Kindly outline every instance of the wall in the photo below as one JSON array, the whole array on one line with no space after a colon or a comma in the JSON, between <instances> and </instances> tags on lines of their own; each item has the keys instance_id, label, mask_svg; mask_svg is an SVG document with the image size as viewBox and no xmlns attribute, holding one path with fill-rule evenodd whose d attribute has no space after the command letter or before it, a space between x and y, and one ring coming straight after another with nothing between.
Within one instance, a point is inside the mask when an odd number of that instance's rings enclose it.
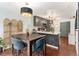
<instances>
[{"instance_id":1,"label":"wall","mask_svg":"<svg viewBox=\"0 0 79 59\"><path fill-rule=\"evenodd\" d=\"M29 29L30 32L33 28L33 16L31 17L26 17L26 19L22 19L23 23L23 32L25 32Z\"/></svg>"},{"instance_id":2,"label":"wall","mask_svg":"<svg viewBox=\"0 0 79 59\"><path fill-rule=\"evenodd\" d=\"M4 21L0 20L0 37L3 37L3 22Z\"/></svg>"},{"instance_id":3,"label":"wall","mask_svg":"<svg viewBox=\"0 0 79 59\"><path fill-rule=\"evenodd\" d=\"M56 18L53 23L54 23L54 31L60 33L60 18Z\"/></svg>"},{"instance_id":4,"label":"wall","mask_svg":"<svg viewBox=\"0 0 79 59\"><path fill-rule=\"evenodd\" d=\"M54 26L55 32L60 32L60 23L62 22L66 22L70 21L70 33L73 33L74 35L75 27L75 19L70 19L60 18L56 18L58 19L54 20Z\"/></svg>"}]
</instances>

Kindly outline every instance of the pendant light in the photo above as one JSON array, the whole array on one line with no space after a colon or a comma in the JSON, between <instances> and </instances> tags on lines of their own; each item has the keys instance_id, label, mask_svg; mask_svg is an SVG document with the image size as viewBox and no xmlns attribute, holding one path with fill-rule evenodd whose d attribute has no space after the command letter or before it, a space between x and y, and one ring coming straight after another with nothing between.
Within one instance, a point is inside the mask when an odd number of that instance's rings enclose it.
<instances>
[{"instance_id":1,"label":"pendant light","mask_svg":"<svg viewBox=\"0 0 79 59\"><path fill-rule=\"evenodd\" d=\"M24 16L32 16L33 12L31 8L27 7L22 7L20 13L21 11L21 15Z\"/></svg>"}]
</instances>

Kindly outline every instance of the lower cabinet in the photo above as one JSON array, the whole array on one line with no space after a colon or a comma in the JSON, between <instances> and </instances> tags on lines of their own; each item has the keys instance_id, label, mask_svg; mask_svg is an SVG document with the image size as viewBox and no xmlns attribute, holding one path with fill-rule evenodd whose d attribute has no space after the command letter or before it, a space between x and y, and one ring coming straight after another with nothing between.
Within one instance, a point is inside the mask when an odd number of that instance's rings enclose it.
<instances>
[{"instance_id":1,"label":"lower cabinet","mask_svg":"<svg viewBox=\"0 0 79 59\"><path fill-rule=\"evenodd\" d=\"M47 35L46 38L46 44L49 44L54 46L59 47L59 35Z\"/></svg>"},{"instance_id":2,"label":"lower cabinet","mask_svg":"<svg viewBox=\"0 0 79 59\"><path fill-rule=\"evenodd\" d=\"M59 34L50 34L40 33L34 32L34 34L46 35L45 41L46 39L46 44L53 45L51 46L59 47Z\"/></svg>"}]
</instances>

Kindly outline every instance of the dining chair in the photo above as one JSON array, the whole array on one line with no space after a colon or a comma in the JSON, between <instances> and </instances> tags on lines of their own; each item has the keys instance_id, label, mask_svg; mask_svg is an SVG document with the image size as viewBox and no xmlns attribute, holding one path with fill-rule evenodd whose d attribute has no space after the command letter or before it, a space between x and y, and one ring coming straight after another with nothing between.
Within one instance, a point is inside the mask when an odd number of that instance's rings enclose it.
<instances>
[{"instance_id":1,"label":"dining chair","mask_svg":"<svg viewBox=\"0 0 79 59\"><path fill-rule=\"evenodd\" d=\"M12 46L12 53L13 53L15 49L17 53L18 56L19 54L19 53L21 50L22 49L28 46L27 45L25 42L24 42L16 38L11 38Z\"/></svg>"},{"instance_id":2,"label":"dining chair","mask_svg":"<svg viewBox=\"0 0 79 59\"><path fill-rule=\"evenodd\" d=\"M40 54L41 50L44 56L44 54L45 42L45 38L44 37L39 39L33 44L32 50L33 49L32 51L37 52L35 53L39 56L41 53Z\"/></svg>"}]
</instances>

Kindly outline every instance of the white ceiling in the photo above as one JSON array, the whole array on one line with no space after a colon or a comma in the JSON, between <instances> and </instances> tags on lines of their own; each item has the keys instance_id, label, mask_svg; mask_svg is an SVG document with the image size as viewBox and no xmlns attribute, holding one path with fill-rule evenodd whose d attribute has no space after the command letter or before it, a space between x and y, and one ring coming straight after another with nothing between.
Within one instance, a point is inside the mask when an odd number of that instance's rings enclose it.
<instances>
[{"instance_id":1,"label":"white ceiling","mask_svg":"<svg viewBox=\"0 0 79 59\"><path fill-rule=\"evenodd\" d=\"M51 11L51 15L55 14L54 13L58 16L67 18L71 16L74 16L77 8L77 3L73 2L32 2L34 3L30 2L28 6L29 8L30 6L33 10L33 14L36 15L44 16L49 14L47 13L50 11ZM9 13L10 14L11 13L13 15L17 15L15 16L20 15L20 8L24 6L28 7L27 6L27 4L26 6L24 2L20 3L22 2L15 3L17 2L0 2L0 13L6 13L4 14Z\"/></svg>"}]
</instances>

